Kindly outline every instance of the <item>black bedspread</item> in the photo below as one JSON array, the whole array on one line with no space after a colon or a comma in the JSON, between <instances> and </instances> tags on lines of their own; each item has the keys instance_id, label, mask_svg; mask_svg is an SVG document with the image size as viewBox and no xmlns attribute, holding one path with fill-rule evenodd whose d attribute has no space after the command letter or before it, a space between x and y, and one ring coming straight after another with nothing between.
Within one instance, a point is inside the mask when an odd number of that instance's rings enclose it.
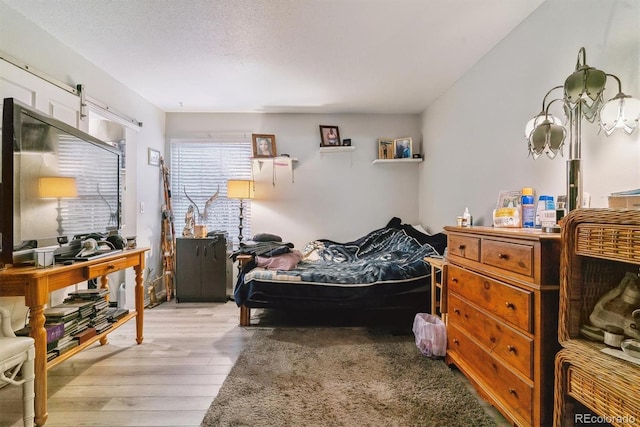
<instances>
[{"instance_id":1,"label":"black bedspread","mask_svg":"<svg viewBox=\"0 0 640 427\"><path fill-rule=\"evenodd\" d=\"M325 240L313 242L316 247L317 261L300 261L295 269L287 271L273 271L255 269L240 275L234 294L236 304L251 307L288 307L307 302L316 307L361 307L385 305L392 297L428 290L430 267L423 259L427 256L441 256L434 246L439 246L444 239L442 235L419 241L402 228L385 227L371 232L353 242L341 243Z\"/></svg>"}]
</instances>

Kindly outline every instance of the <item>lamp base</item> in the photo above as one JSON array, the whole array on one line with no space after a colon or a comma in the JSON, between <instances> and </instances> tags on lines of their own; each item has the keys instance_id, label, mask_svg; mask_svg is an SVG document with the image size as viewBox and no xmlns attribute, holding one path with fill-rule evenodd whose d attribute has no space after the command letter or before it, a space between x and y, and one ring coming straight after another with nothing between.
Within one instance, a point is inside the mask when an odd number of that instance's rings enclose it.
<instances>
[{"instance_id":1,"label":"lamp base","mask_svg":"<svg viewBox=\"0 0 640 427\"><path fill-rule=\"evenodd\" d=\"M568 213L569 212L577 208L582 207L582 182L581 159L572 159L567 161L567 168L566 172L567 176L567 203L566 208Z\"/></svg>"},{"instance_id":2,"label":"lamp base","mask_svg":"<svg viewBox=\"0 0 640 427\"><path fill-rule=\"evenodd\" d=\"M207 236L208 231L207 229L207 225L195 225L194 228L194 233L195 237L199 238L203 238Z\"/></svg>"}]
</instances>

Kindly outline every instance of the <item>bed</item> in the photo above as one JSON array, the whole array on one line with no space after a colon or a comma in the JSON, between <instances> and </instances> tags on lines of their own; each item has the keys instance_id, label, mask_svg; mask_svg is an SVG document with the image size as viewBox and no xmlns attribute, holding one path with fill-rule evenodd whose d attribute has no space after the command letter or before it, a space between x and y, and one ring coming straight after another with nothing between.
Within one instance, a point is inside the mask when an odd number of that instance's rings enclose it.
<instances>
[{"instance_id":1,"label":"bed","mask_svg":"<svg viewBox=\"0 0 640 427\"><path fill-rule=\"evenodd\" d=\"M313 241L301 251L295 250L291 244L274 241L267 241L241 245L240 249L232 254L234 260L241 255L245 259L234 290L234 300L241 309L241 325L249 325L249 308L270 308L294 310L323 309L366 309L415 305L417 301L427 309L430 305L430 265L425 261L424 257L442 257L446 244L446 236L442 233L430 235L411 225L403 224L395 217L385 227L372 231L352 242L340 243L325 239Z\"/></svg>"}]
</instances>

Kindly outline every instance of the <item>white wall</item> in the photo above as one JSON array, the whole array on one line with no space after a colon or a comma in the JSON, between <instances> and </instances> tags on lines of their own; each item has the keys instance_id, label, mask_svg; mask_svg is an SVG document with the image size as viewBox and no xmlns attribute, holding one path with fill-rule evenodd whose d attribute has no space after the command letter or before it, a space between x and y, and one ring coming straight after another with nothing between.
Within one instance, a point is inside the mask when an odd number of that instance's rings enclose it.
<instances>
[{"instance_id":1,"label":"white wall","mask_svg":"<svg viewBox=\"0 0 640 427\"><path fill-rule=\"evenodd\" d=\"M525 21L491 51L470 71L424 112L422 127L426 158L420 169L420 190L419 217L421 222L435 228L455 224L455 219L468 205L476 223L491 224L491 213L500 190L516 190L532 185L539 194L566 194L565 174L568 145L564 151L565 156L551 160L544 156L535 161L528 154L523 129L528 120L540 112L544 95L552 87L563 84L566 77L574 71L580 47L586 47L586 64L617 76L622 80L623 92L640 98L640 3L636 0L616 1L602 0L547 0ZM595 125L583 121L582 153L584 176L584 190L592 194L592 207L606 207L608 193L640 187L640 130L629 136L623 133L606 138ZM617 93L616 81L610 79L605 96L608 100Z\"/></svg>"},{"instance_id":2,"label":"white wall","mask_svg":"<svg viewBox=\"0 0 640 427\"><path fill-rule=\"evenodd\" d=\"M0 2L0 50L39 71L73 88L78 84L83 84L87 95L104 103L114 110L135 118L143 123L143 127L137 132L127 132L127 175L136 177L127 190L125 203L127 208L125 235L137 235L138 245L153 248L146 264L159 273L161 267L159 250L162 195L160 178L158 167L147 166L147 150L150 146L164 153L164 113L77 54L4 4ZM145 213L141 214L135 209L141 202L145 203ZM133 287L129 286L127 301L133 301Z\"/></svg>"},{"instance_id":3,"label":"white wall","mask_svg":"<svg viewBox=\"0 0 640 427\"><path fill-rule=\"evenodd\" d=\"M299 160L294 170L294 184L289 173L285 168L276 168L276 186L272 185L272 165L266 165L256 176L256 199L252 201L252 233L268 232L277 234L301 248L310 240L325 238L343 242L353 240L377 228L383 227L394 215L408 223L417 220L418 202L418 164L371 164L377 156L377 139L381 137L413 137L415 151L420 151L420 119L418 115L359 115L355 114L335 115L299 114L181 114L168 113L166 123L167 143L171 138L202 137L210 134L236 132L275 134L278 154L286 153ZM338 125L341 139L351 138L355 152L319 154L320 133L319 125Z\"/></svg>"}]
</instances>

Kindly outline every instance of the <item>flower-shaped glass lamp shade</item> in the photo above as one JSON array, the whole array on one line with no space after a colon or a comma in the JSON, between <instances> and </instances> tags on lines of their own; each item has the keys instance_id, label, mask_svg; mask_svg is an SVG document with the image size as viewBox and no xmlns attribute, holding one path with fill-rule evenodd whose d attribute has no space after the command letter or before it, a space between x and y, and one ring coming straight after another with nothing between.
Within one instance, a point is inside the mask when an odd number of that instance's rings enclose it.
<instances>
[{"instance_id":1,"label":"flower-shaped glass lamp shade","mask_svg":"<svg viewBox=\"0 0 640 427\"><path fill-rule=\"evenodd\" d=\"M621 82L615 75L607 74L616 80L618 84L618 94L607 102L602 108L600 112L600 123L601 127L607 136L611 135L615 129L623 129L627 134L631 134L638 126L640 121L640 100L637 99L623 93L621 89Z\"/></svg>"},{"instance_id":2,"label":"flower-shaped glass lamp shade","mask_svg":"<svg viewBox=\"0 0 640 427\"><path fill-rule=\"evenodd\" d=\"M529 135L528 139L529 151L533 158L537 159L542 153L546 153L548 157L552 159L556 157L557 153L561 152L566 136L566 131L560 119L551 115L547 115L535 126Z\"/></svg>"},{"instance_id":3,"label":"flower-shaped glass lamp shade","mask_svg":"<svg viewBox=\"0 0 640 427\"><path fill-rule=\"evenodd\" d=\"M603 92L606 82L607 76L605 72L589 66L586 63L586 54L584 48L580 48L576 70L566 79L564 84L565 102L572 111L577 105L581 105L582 109L582 113L589 122L593 123L598 115L599 108L602 104L603 100Z\"/></svg>"},{"instance_id":4,"label":"flower-shaped glass lamp shade","mask_svg":"<svg viewBox=\"0 0 640 427\"><path fill-rule=\"evenodd\" d=\"M627 134L631 134L638 126L640 121L640 100L623 94L619 94L604 105L600 112L600 117L601 127L607 136L612 134L615 129L623 129Z\"/></svg>"}]
</instances>

